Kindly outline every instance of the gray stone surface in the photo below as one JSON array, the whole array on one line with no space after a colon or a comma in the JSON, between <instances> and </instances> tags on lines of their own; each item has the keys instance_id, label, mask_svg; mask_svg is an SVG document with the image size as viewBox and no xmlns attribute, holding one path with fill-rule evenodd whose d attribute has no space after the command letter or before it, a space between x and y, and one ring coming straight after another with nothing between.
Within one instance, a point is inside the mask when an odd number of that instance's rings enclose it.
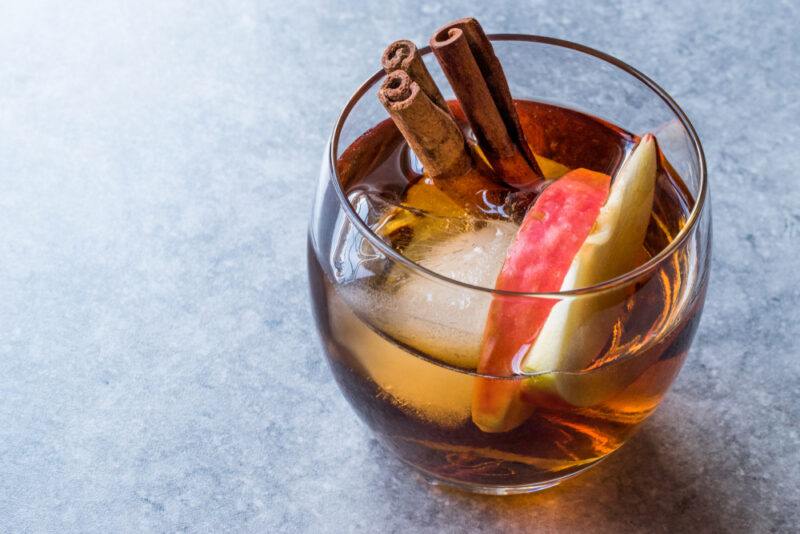
<instances>
[{"instance_id":1,"label":"gray stone surface","mask_svg":"<svg viewBox=\"0 0 800 534\"><path fill-rule=\"evenodd\" d=\"M786 1L561 2L513 1L491 9L483 2L206 2L9 2L0 2L0 532L455 532L474 531L791 532L800 525L800 376L798 254L800 242L800 74L799 5ZM597 469L544 494L501 499L471 496L429 487L380 449L337 392L316 341L306 289L304 246L307 214L326 137L346 97L374 68L383 45L403 35L422 42L440 22L468 14L477 15L489 31L534 32L572 39L620 56L660 82L684 107L700 132L710 163L716 238L712 282L704 319L689 361L663 406L630 443Z\"/></svg>"}]
</instances>

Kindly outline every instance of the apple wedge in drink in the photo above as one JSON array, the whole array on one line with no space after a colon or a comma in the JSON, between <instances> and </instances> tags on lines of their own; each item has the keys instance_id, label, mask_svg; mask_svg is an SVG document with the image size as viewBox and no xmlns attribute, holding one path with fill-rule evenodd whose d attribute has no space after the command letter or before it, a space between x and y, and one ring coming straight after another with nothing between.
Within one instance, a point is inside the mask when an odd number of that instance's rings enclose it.
<instances>
[{"instance_id":1,"label":"apple wedge in drink","mask_svg":"<svg viewBox=\"0 0 800 534\"><path fill-rule=\"evenodd\" d=\"M594 404L618 391L637 375L635 365L627 368L578 374L596 359L609 337L627 296L623 291L613 289L594 295L563 300L496 296L491 306L484 335L478 372L491 374L544 373L526 380L521 391L519 380L479 379L474 390L472 416L476 425L486 432L505 432L520 424L531 413L524 398L538 392L555 393L568 402L578 405ZM611 189L590 181L596 188L588 204L578 206L580 198L572 184L592 171L581 169L568 173L547 188L529 211L508 253L495 287L520 292L557 292L592 286L623 274L635 266L642 256L643 244L652 208L655 187L657 147L653 135L644 136L617 173Z\"/></svg>"},{"instance_id":2,"label":"apple wedge in drink","mask_svg":"<svg viewBox=\"0 0 800 534\"><path fill-rule=\"evenodd\" d=\"M594 295L560 301L553 309L523 364L523 371L527 373L560 371L546 376L545 382L563 399L575 405L586 406L598 403L622 389L648 366L645 360L640 367L633 361L598 369L591 373L575 373L587 368L596 358L605 345L629 295L622 289L609 289ZM642 258L644 241L651 214L655 189L657 150L654 136L645 135L616 175L608 200L601 210L594 229L587 238L574 260L561 288L562 291L592 286L615 278L635 268ZM530 380L527 387L541 387L543 380Z\"/></svg>"},{"instance_id":3,"label":"apple wedge in drink","mask_svg":"<svg viewBox=\"0 0 800 534\"><path fill-rule=\"evenodd\" d=\"M495 285L497 290L515 292L558 292L574 258L589 234L608 195L610 179L608 175L584 169L577 169L569 172L546 188L527 212L514 240L508 249L504 263ZM557 300L544 298L526 298L498 295L492 301L485 326L477 369L479 373L496 376L513 376L519 367L520 361L536 338ZM488 378L478 378L475 383L472 408L472 419L477 426L487 432L503 432L513 428L530 416L530 406L523 402L519 394L520 381Z\"/></svg>"}]
</instances>

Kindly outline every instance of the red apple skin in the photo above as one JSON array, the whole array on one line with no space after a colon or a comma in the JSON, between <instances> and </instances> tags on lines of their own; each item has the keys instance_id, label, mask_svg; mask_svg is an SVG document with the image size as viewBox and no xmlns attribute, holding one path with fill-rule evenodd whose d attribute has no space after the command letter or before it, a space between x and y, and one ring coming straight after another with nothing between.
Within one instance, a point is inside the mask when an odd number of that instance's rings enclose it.
<instances>
[{"instance_id":1,"label":"red apple skin","mask_svg":"<svg viewBox=\"0 0 800 534\"><path fill-rule=\"evenodd\" d=\"M496 282L496 289L519 292L558 292L574 258L590 232L609 193L611 176L581 168L571 171L547 187L528 211L513 242L509 247L503 267ZM492 300L485 328L477 372L497 376L512 376L538 335L552 308L559 301L552 299L497 296ZM477 426L487 432L503 432L512 429L530 415L530 408L519 396L520 380L477 378L473 394L472 419Z\"/></svg>"}]
</instances>

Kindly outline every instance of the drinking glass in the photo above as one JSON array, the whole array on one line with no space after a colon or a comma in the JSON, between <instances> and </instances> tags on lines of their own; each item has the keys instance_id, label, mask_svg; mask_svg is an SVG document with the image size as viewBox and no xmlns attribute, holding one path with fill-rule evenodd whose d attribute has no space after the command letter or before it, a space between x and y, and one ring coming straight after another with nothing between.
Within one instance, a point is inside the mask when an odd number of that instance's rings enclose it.
<instances>
[{"instance_id":1,"label":"drinking glass","mask_svg":"<svg viewBox=\"0 0 800 534\"><path fill-rule=\"evenodd\" d=\"M546 294L504 292L448 278L400 254L369 228L364 211L347 194L347 183L339 164L341 155L361 134L388 117L375 95L385 75L378 71L359 88L345 106L334 127L324 157L310 223L308 242L308 268L313 310L327 360L338 385L358 415L383 444L432 483L442 483L469 491L501 495L541 490L590 468L625 443L639 426L657 408L683 364L701 315L709 273L711 221L705 160L698 137L683 111L663 89L637 70L614 57L572 42L532 35L506 34L490 36L515 98L551 102L599 117L634 133L654 132L665 161L682 178L687 207L678 214L680 229L667 246L633 271L591 287ZM547 368L511 376L485 376L466 364L479 345L491 299L533 304L543 299L586 304L585 329L609 329L603 355L582 369ZM502 432L484 432L469 417L474 390L478 385L519 390L527 409L523 422ZM426 48L421 53L447 98L453 96Z\"/></svg>"}]
</instances>

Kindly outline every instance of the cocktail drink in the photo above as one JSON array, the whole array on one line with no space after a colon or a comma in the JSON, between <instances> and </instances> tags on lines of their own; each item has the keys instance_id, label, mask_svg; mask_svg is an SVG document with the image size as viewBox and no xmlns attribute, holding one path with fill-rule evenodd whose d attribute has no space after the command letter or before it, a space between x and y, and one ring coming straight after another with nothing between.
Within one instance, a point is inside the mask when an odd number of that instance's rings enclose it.
<instances>
[{"instance_id":1,"label":"cocktail drink","mask_svg":"<svg viewBox=\"0 0 800 534\"><path fill-rule=\"evenodd\" d=\"M309 274L316 320L333 374L352 406L383 443L429 479L473 491L502 494L544 489L589 467L617 449L656 408L681 367L699 321L708 275L711 218L703 208L706 190L702 151L687 118L665 93L639 73L612 58L574 44L537 37L501 36L492 44L474 19L462 19L440 29L430 44L457 99L446 99L414 44L403 40L389 46L381 59L385 73L374 76L357 92L337 124L316 197L309 239Z\"/></svg>"}]
</instances>

